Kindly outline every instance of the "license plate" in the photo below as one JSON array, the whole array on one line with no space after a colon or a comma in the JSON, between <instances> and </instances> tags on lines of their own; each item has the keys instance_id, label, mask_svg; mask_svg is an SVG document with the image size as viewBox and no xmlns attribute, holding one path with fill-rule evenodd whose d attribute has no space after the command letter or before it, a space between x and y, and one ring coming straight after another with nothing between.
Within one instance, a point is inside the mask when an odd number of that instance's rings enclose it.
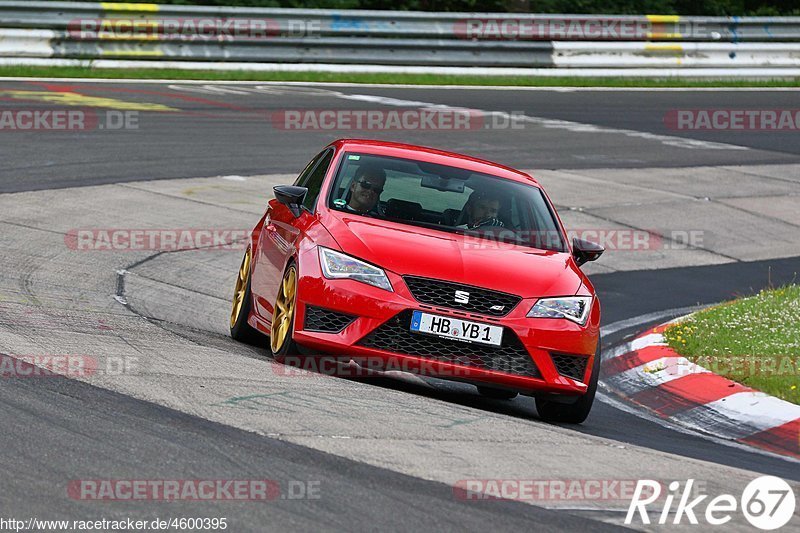
<instances>
[{"instance_id":1,"label":"license plate","mask_svg":"<svg viewBox=\"0 0 800 533\"><path fill-rule=\"evenodd\" d=\"M461 341L500 346L503 332L502 327L449 317L435 315L414 310L411 323L411 331L415 332L432 334L437 336Z\"/></svg>"}]
</instances>

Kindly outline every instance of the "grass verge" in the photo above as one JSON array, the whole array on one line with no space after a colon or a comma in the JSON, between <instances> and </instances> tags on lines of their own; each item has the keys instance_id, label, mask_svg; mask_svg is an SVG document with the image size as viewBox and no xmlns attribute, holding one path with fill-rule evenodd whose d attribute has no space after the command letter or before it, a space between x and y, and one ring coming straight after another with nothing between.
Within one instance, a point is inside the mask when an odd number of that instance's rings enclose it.
<instances>
[{"instance_id":1,"label":"grass verge","mask_svg":"<svg viewBox=\"0 0 800 533\"><path fill-rule=\"evenodd\" d=\"M800 285L788 285L777 289L763 290L754 296L737 300L696 313L686 320L667 329L664 334L667 343L680 354L701 366L742 384L800 405Z\"/></svg>"},{"instance_id":2,"label":"grass verge","mask_svg":"<svg viewBox=\"0 0 800 533\"><path fill-rule=\"evenodd\" d=\"M671 87L800 87L800 78L765 80L710 80L675 78L628 78L614 77L600 78L505 76L471 76L427 74L338 73L316 72L280 72L216 71L169 69L96 69L85 67L42 67L9 66L0 68L0 77L53 77L78 78L147 79L210 80L245 81L280 81L399 84L420 85L468 85L539 87L555 86L592 87L644 87L648 88Z\"/></svg>"}]
</instances>

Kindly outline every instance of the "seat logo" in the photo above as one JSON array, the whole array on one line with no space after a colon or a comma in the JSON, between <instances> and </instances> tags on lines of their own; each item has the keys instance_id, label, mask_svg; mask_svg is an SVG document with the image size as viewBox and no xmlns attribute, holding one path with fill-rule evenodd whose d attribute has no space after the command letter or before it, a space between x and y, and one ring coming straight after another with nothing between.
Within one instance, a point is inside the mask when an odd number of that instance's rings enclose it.
<instances>
[{"instance_id":1,"label":"seat logo","mask_svg":"<svg viewBox=\"0 0 800 533\"><path fill-rule=\"evenodd\" d=\"M455 290L455 294L454 301L457 303L466 304L470 303L469 302L470 293L466 291Z\"/></svg>"}]
</instances>

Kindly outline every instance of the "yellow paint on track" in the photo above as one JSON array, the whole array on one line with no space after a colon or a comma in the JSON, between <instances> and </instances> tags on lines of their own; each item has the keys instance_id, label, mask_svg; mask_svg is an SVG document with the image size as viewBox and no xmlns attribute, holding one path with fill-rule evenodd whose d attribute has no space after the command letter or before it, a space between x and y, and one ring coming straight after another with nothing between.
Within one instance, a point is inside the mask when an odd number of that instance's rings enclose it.
<instances>
[{"instance_id":1,"label":"yellow paint on track","mask_svg":"<svg viewBox=\"0 0 800 533\"><path fill-rule=\"evenodd\" d=\"M72 92L46 91L4 90L0 90L0 97L4 96L26 100L32 100L62 105L88 107L98 107L129 111L179 112L179 109L160 104L124 101L112 98L89 96Z\"/></svg>"}]
</instances>

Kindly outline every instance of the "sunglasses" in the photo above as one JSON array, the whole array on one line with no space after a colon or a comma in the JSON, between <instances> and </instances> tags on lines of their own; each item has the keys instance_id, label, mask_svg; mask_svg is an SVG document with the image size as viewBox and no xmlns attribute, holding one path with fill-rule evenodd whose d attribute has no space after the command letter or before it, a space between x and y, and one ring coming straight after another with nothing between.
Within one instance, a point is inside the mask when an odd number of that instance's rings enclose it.
<instances>
[{"instance_id":1,"label":"sunglasses","mask_svg":"<svg viewBox=\"0 0 800 533\"><path fill-rule=\"evenodd\" d=\"M361 187L368 191L372 190L373 191L380 195L384 190L384 188L374 184L373 184L363 179L357 182Z\"/></svg>"}]
</instances>

